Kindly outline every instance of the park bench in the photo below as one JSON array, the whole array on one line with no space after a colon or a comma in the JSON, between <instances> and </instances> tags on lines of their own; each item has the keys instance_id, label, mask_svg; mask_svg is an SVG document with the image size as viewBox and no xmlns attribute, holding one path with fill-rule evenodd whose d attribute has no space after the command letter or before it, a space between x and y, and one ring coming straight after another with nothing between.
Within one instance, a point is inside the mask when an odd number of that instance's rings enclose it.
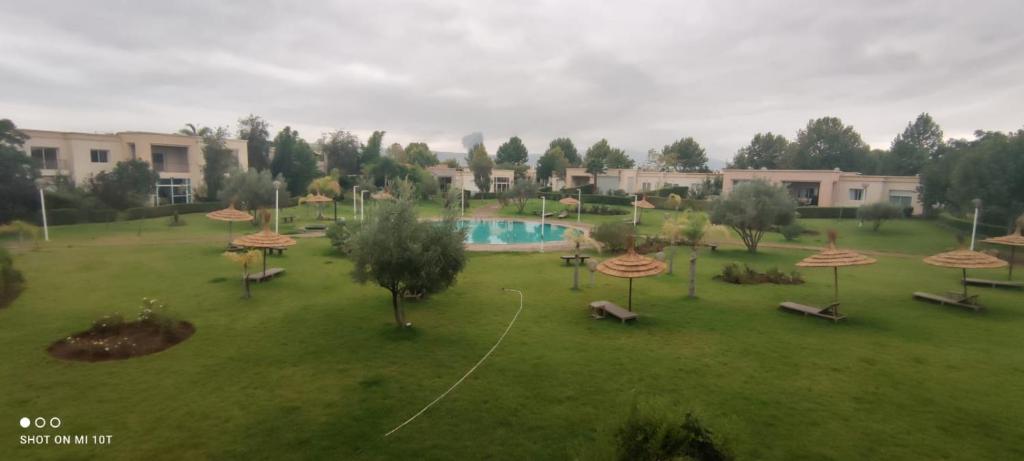
<instances>
[{"instance_id":1,"label":"park bench","mask_svg":"<svg viewBox=\"0 0 1024 461\"><path fill-rule=\"evenodd\" d=\"M295 219L295 217L293 216L282 216L281 218L283 222L288 223L293 223Z\"/></svg>"},{"instance_id":2,"label":"park bench","mask_svg":"<svg viewBox=\"0 0 1024 461\"><path fill-rule=\"evenodd\" d=\"M568 212L566 210L562 210L556 217L559 219L563 219L567 217L568 216Z\"/></svg>"},{"instance_id":3,"label":"park bench","mask_svg":"<svg viewBox=\"0 0 1024 461\"><path fill-rule=\"evenodd\" d=\"M563 255L559 257L564 261L566 266L570 266L570 262L576 259L579 259L581 263L585 263L589 256L581 255L577 257L576 255Z\"/></svg>"},{"instance_id":4,"label":"park bench","mask_svg":"<svg viewBox=\"0 0 1024 461\"><path fill-rule=\"evenodd\" d=\"M1024 283L1013 281L1002 281L982 279L972 278L965 278L962 283L969 285L984 286L995 288L1008 288L1019 289L1024 288Z\"/></svg>"},{"instance_id":5,"label":"park bench","mask_svg":"<svg viewBox=\"0 0 1024 461\"><path fill-rule=\"evenodd\" d=\"M324 224L309 224L305 226L304 225L304 230L309 231L313 231L326 230L327 226Z\"/></svg>"},{"instance_id":6,"label":"park bench","mask_svg":"<svg viewBox=\"0 0 1024 461\"><path fill-rule=\"evenodd\" d=\"M793 312L814 316L831 320L835 323L846 318L845 316L838 313L838 309L839 303L833 303L823 308L796 303L787 301L780 303L779 308Z\"/></svg>"},{"instance_id":7,"label":"park bench","mask_svg":"<svg viewBox=\"0 0 1024 461\"><path fill-rule=\"evenodd\" d=\"M984 307L977 303L977 295L970 296L965 299L960 293L950 293L946 296L923 292L913 292L914 299L936 303L943 305L951 305L970 309L975 312L981 311Z\"/></svg>"},{"instance_id":8,"label":"park bench","mask_svg":"<svg viewBox=\"0 0 1024 461\"><path fill-rule=\"evenodd\" d=\"M285 270L282 268L270 268L265 271L249 274L248 277L249 281L262 282L268 280L278 275L283 274Z\"/></svg>"},{"instance_id":9,"label":"park bench","mask_svg":"<svg viewBox=\"0 0 1024 461\"><path fill-rule=\"evenodd\" d=\"M595 319L601 319L607 316L611 316L619 319L622 324L629 320L636 320L639 316L635 313L622 308L608 301L596 301L590 303L591 316Z\"/></svg>"}]
</instances>

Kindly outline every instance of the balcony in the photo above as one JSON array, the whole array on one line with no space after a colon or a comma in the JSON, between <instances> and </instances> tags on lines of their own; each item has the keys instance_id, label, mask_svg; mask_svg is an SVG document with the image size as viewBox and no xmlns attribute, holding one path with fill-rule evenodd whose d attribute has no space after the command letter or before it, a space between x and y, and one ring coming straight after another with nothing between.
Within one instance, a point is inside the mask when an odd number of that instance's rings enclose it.
<instances>
[{"instance_id":1,"label":"balcony","mask_svg":"<svg viewBox=\"0 0 1024 461\"><path fill-rule=\"evenodd\" d=\"M188 148L181 146L170 146L154 145L151 147L152 153L152 165L155 172L162 173L190 173L189 167Z\"/></svg>"}]
</instances>

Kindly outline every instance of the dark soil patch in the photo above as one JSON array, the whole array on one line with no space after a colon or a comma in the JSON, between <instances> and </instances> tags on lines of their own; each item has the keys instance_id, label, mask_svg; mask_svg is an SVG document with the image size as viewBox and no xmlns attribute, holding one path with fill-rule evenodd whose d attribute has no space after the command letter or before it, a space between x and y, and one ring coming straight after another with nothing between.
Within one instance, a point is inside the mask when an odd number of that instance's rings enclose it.
<instances>
[{"instance_id":1,"label":"dark soil patch","mask_svg":"<svg viewBox=\"0 0 1024 461\"><path fill-rule=\"evenodd\" d=\"M169 348L191 337L196 328L188 321L175 321L165 326L152 322L136 321L122 324L114 328L92 328L56 342L47 349L50 354L58 359L92 362L126 359L156 353Z\"/></svg>"}]
</instances>

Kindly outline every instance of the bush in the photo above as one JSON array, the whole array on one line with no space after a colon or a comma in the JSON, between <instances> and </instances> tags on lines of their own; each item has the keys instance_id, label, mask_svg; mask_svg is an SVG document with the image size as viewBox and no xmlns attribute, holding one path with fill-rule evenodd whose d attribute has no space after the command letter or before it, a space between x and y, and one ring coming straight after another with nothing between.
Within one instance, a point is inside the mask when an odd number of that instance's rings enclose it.
<instances>
[{"instance_id":1,"label":"bush","mask_svg":"<svg viewBox=\"0 0 1024 461\"><path fill-rule=\"evenodd\" d=\"M798 238L804 231L804 228L797 222L795 221L789 224L784 225L779 228L779 233L783 236L786 241L792 241Z\"/></svg>"},{"instance_id":2,"label":"bush","mask_svg":"<svg viewBox=\"0 0 1024 461\"><path fill-rule=\"evenodd\" d=\"M954 217L946 213L942 213L938 215L938 220L947 226L969 235L972 231L973 221ZM989 236L1000 236L1005 234L1010 230L1003 226L990 224L979 222L977 226L978 233Z\"/></svg>"},{"instance_id":3,"label":"bush","mask_svg":"<svg viewBox=\"0 0 1024 461\"><path fill-rule=\"evenodd\" d=\"M24 286L24 278L20 271L14 268L13 264L13 260L9 254L5 249L0 248L0 307L4 307L15 299L21 292Z\"/></svg>"},{"instance_id":4,"label":"bush","mask_svg":"<svg viewBox=\"0 0 1024 461\"><path fill-rule=\"evenodd\" d=\"M326 236L330 241L332 248L336 251L344 255L349 255L353 250L353 236L357 234L361 227L361 221L356 221L348 222L342 219L341 221L328 227L326 231Z\"/></svg>"},{"instance_id":5,"label":"bush","mask_svg":"<svg viewBox=\"0 0 1024 461\"><path fill-rule=\"evenodd\" d=\"M630 236L633 234L633 228L630 224L619 222L607 222L596 225L591 232L591 236L609 250L613 252L625 250L628 246Z\"/></svg>"},{"instance_id":6,"label":"bush","mask_svg":"<svg viewBox=\"0 0 1024 461\"><path fill-rule=\"evenodd\" d=\"M690 209L701 211L708 211L711 206L711 202L707 200L700 200L684 199L679 207L679 210ZM670 204L667 197L653 196L647 196L646 199L658 209L671 210L675 210L674 206Z\"/></svg>"},{"instance_id":7,"label":"bush","mask_svg":"<svg viewBox=\"0 0 1024 461\"><path fill-rule=\"evenodd\" d=\"M128 220L155 218L172 216L176 213L184 214L201 212L206 213L214 211L223 208L222 202L192 202L194 203L183 204L167 205L152 207L129 208L122 212L122 218Z\"/></svg>"},{"instance_id":8,"label":"bush","mask_svg":"<svg viewBox=\"0 0 1024 461\"><path fill-rule=\"evenodd\" d=\"M797 207L796 211L801 218L814 219L852 219L856 218L857 211L857 207L823 207L806 206L802 207Z\"/></svg>"},{"instance_id":9,"label":"bush","mask_svg":"<svg viewBox=\"0 0 1024 461\"><path fill-rule=\"evenodd\" d=\"M742 269L735 263L732 263L724 265L721 274L714 276L715 279L734 284L754 284L767 283L788 285L791 284L800 284L805 283L801 275L794 271L788 275L780 271L775 267L770 268L766 273L760 273L745 264Z\"/></svg>"},{"instance_id":10,"label":"bush","mask_svg":"<svg viewBox=\"0 0 1024 461\"><path fill-rule=\"evenodd\" d=\"M903 217L903 210L897 206L887 202L878 202L861 206L857 211L857 218L862 221L868 221L872 222L872 230L877 231L884 221L891 219L898 219Z\"/></svg>"},{"instance_id":11,"label":"bush","mask_svg":"<svg viewBox=\"0 0 1024 461\"><path fill-rule=\"evenodd\" d=\"M616 433L617 451L617 459L632 461L653 461L683 459L690 459L700 461L724 461L733 459L731 453L697 417L690 413L685 414L682 422L678 423L663 417L644 414L635 409Z\"/></svg>"},{"instance_id":12,"label":"bush","mask_svg":"<svg viewBox=\"0 0 1024 461\"><path fill-rule=\"evenodd\" d=\"M689 188L688 186L673 186L671 187L667 187L650 192L650 195L658 197L667 197L673 193L685 198L688 194Z\"/></svg>"},{"instance_id":13,"label":"bush","mask_svg":"<svg viewBox=\"0 0 1024 461\"><path fill-rule=\"evenodd\" d=\"M629 213L628 211L623 209L610 207L606 205L594 205L590 206L584 206L582 209L582 213L588 214L601 215L624 215Z\"/></svg>"}]
</instances>

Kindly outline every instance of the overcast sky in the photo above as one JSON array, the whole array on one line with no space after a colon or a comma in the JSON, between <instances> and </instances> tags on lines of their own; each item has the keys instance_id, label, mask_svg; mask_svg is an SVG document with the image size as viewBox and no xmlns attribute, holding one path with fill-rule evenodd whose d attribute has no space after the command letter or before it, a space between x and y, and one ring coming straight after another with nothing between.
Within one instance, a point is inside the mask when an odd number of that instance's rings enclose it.
<instances>
[{"instance_id":1,"label":"overcast sky","mask_svg":"<svg viewBox=\"0 0 1024 461\"><path fill-rule=\"evenodd\" d=\"M855 127L873 147L887 147L893 136L920 112L930 112L949 136L969 136L975 129L1014 130L1024 126L1024 1L734 2L712 1L580 1L280 2L178 2L0 1L0 114L24 128L84 131L175 131L185 123L234 126L241 115L262 114L277 129L289 124L311 141L330 129L347 129L365 138L374 128L388 131L384 143L426 141L437 151L462 151L461 138L472 131L482 131L491 154L509 135L521 136L533 155L542 153L551 138L569 135L581 150L603 137L641 160L649 149L689 135L706 147L711 158L727 160L757 132L771 131L791 137L812 118L834 114Z\"/></svg>"}]
</instances>

